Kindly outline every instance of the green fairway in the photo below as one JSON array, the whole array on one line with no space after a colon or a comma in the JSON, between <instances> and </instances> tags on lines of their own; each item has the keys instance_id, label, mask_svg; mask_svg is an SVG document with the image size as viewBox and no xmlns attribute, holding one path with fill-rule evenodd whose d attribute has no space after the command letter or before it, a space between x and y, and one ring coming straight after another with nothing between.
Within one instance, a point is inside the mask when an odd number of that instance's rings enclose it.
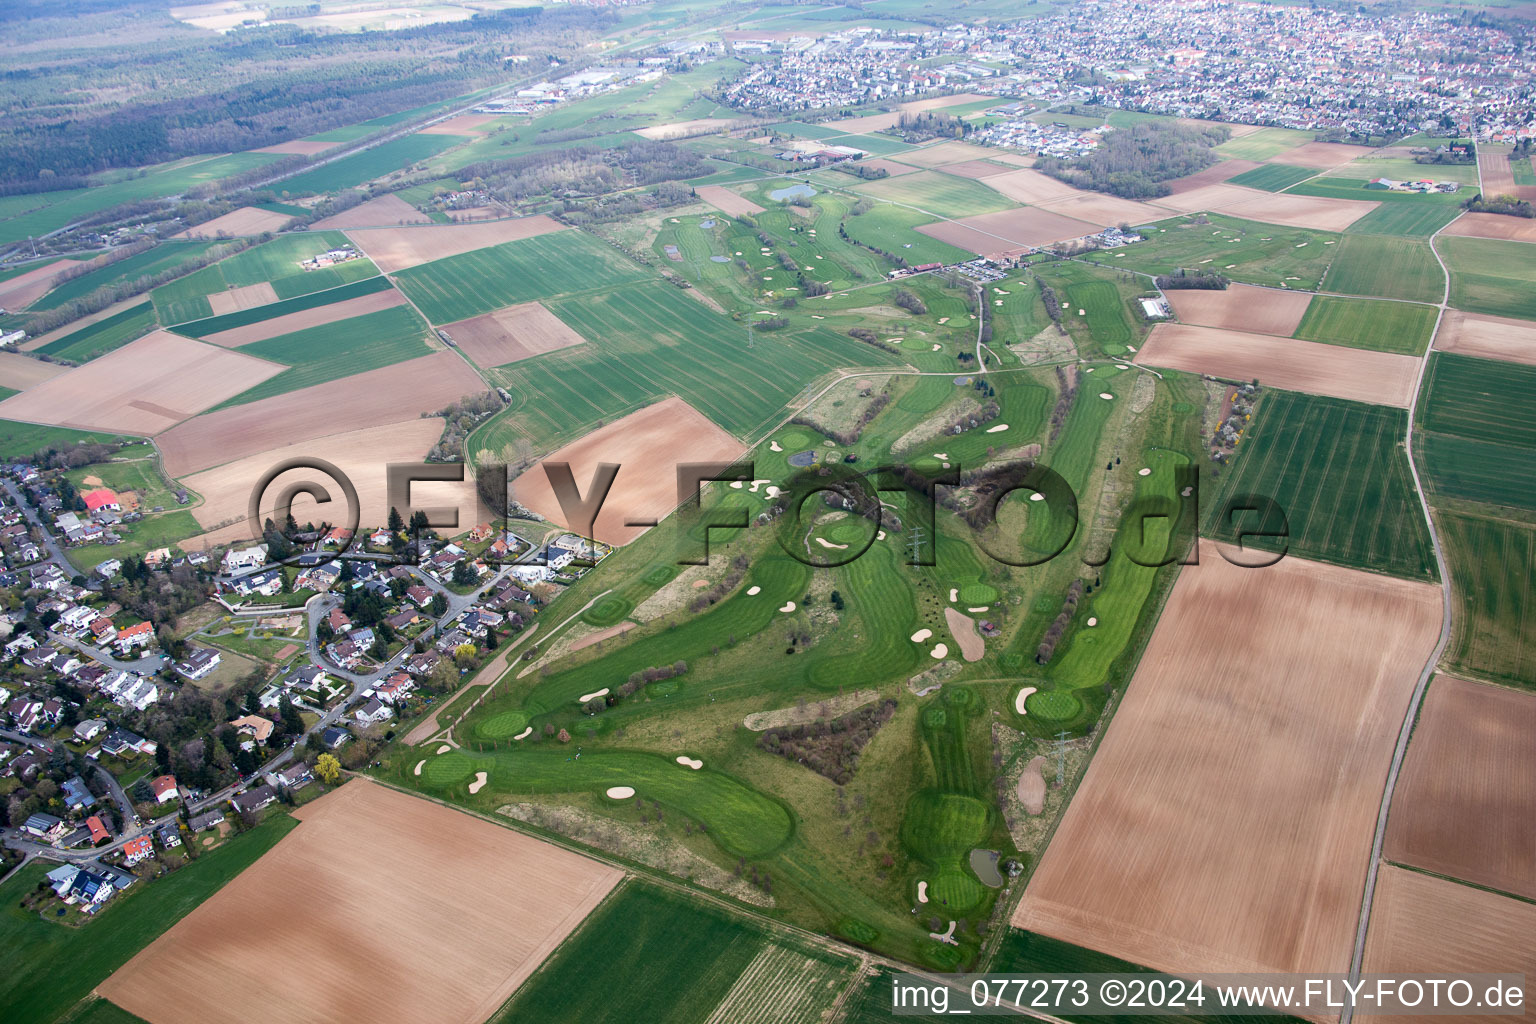
<instances>
[{"instance_id":1,"label":"green fairway","mask_svg":"<svg viewBox=\"0 0 1536 1024\"><path fill-rule=\"evenodd\" d=\"M29 308L36 310L53 309L84 297L98 289L130 282L174 269L181 265L204 255L222 243L206 241L167 241L155 247L72 279L57 286Z\"/></svg>"},{"instance_id":2,"label":"green fairway","mask_svg":"<svg viewBox=\"0 0 1536 1024\"><path fill-rule=\"evenodd\" d=\"M1228 179L1229 184L1244 186L1271 192L1279 192L1320 173L1317 169L1276 163L1266 164Z\"/></svg>"},{"instance_id":3,"label":"green fairway","mask_svg":"<svg viewBox=\"0 0 1536 1024\"><path fill-rule=\"evenodd\" d=\"M637 1022L681 1022L772 1020L786 1024L818 1024L852 975L853 962L827 949L774 940L742 916L673 890L636 880L612 895L490 1021L495 1024L633 1024Z\"/></svg>"},{"instance_id":4,"label":"green fairway","mask_svg":"<svg viewBox=\"0 0 1536 1024\"><path fill-rule=\"evenodd\" d=\"M271 188L283 196L300 196L317 192L334 192L361 185L376 178L408 168L466 140L456 136L415 134L401 137L273 184Z\"/></svg>"},{"instance_id":5,"label":"green fairway","mask_svg":"<svg viewBox=\"0 0 1536 1024\"><path fill-rule=\"evenodd\" d=\"M1404 302L1349 298L1321 295L1311 301L1295 334L1297 338L1377 351L1414 355L1421 355L1429 346L1437 318L1436 307Z\"/></svg>"},{"instance_id":6,"label":"green fairway","mask_svg":"<svg viewBox=\"0 0 1536 1024\"><path fill-rule=\"evenodd\" d=\"M335 248L350 247L351 243L340 231L288 233L154 290L152 297L161 324L174 325L211 318L214 314L208 296L232 289L270 283L277 299L289 299L377 276L379 272L370 259L358 258L329 267L306 270L301 265L301 261Z\"/></svg>"},{"instance_id":7,"label":"green fairway","mask_svg":"<svg viewBox=\"0 0 1536 1024\"><path fill-rule=\"evenodd\" d=\"M200 338L297 312L332 304L374 293L389 290L392 286L388 278L381 274L347 284L251 308L178 325L177 333Z\"/></svg>"},{"instance_id":8,"label":"green fairway","mask_svg":"<svg viewBox=\"0 0 1536 1024\"><path fill-rule=\"evenodd\" d=\"M111 351L149 332L156 325L151 302L146 301L140 304L72 332L40 348L38 352L75 362L85 362Z\"/></svg>"},{"instance_id":9,"label":"green fairway","mask_svg":"<svg viewBox=\"0 0 1536 1024\"><path fill-rule=\"evenodd\" d=\"M850 239L905 259L910 265L931 262L949 264L974 259L974 254L916 231L917 226L934 222L933 216L889 203L876 203L867 213L846 218L844 227Z\"/></svg>"},{"instance_id":10,"label":"green fairway","mask_svg":"<svg viewBox=\"0 0 1536 1024\"><path fill-rule=\"evenodd\" d=\"M609 292L639 283L648 277L616 251L582 231L562 231L476 250L401 271L395 278L397 284L433 324L450 323L504 306L576 292Z\"/></svg>"},{"instance_id":11,"label":"green fairway","mask_svg":"<svg viewBox=\"0 0 1536 1024\"><path fill-rule=\"evenodd\" d=\"M1335 248L1332 265L1328 267L1319 289L1343 294L1400 299L1421 302L1440 302L1444 292L1445 277L1428 243L1423 240L1375 235L1345 234Z\"/></svg>"},{"instance_id":12,"label":"green fairway","mask_svg":"<svg viewBox=\"0 0 1536 1024\"><path fill-rule=\"evenodd\" d=\"M1250 512L1238 513L1235 522L1223 512L1230 501L1247 494L1276 501L1287 522L1289 551L1301 556L1418 579L1432 579L1435 574L1427 527L1413 486L1402 444L1406 434L1407 411L1282 391L1268 391L1261 397L1254 422L1240 443L1232 465L1223 468L1218 482L1203 478L1207 492L1201 500L1205 534L1222 541L1236 541L1239 531L1279 529L1279 522ZM1275 551L1274 541L1250 537L1244 545Z\"/></svg>"},{"instance_id":13,"label":"green fairway","mask_svg":"<svg viewBox=\"0 0 1536 1024\"><path fill-rule=\"evenodd\" d=\"M1457 602L1451 643L1447 657L1453 667L1475 677L1489 678L1536 688L1536 633L1529 626L1532 605L1536 600L1536 527L1490 515L1442 511L1437 513Z\"/></svg>"},{"instance_id":14,"label":"green fairway","mask_svg":"<svg viewBox=\"0 0 1536 1024\"><path fill-rule=\"evenodd\" d=\"M1277 226L1213 214L1177 218L1152 225L1146 232L1146 241L1122 248L1091 253L1083 259L1098 264L1155 275L1173 274L1182 269L1191 271L1214 271L1238 282L1309 290L1316 289L1339 245L1327 245L1341 237L1332 233Z\"/></svg>"},{"instance_id":15,"label":"green fairway","mask_svg":"<svg viewBox=\"0 0 1536 1024\"><path fill-rule=\"evenodd\" d=\"M35 887L52 865L37 860L0 888L0 944L6 951L7 970L0 977L0 1003L13 1019L44 1024L61 1019L121 965L255 861L298 823L286 814L273 815L249 833L201 856L167 877L141 882L117 897L96 918L76 928L44 919L17 906L22 894Z\"/></svg>"},{"instance_id":16,"label":"green fairway","mask_svg":"<svg viewBox=\"0 0 1536 1024\"><path fill-rule=\"evenodd\" d=\"M1451 273L1450 305L1462 310L1526 319L1536 319L1536 287L1532 287L1532 270L1536 263L1536 247L1523 242L1448 236L1437 241L1437 246Z\"/></svg>"},{"instance_id":17,"label":"green fairway","mask_svg":"<svg viewBox=\"0 0 1536 1024\"><path fill-rule=\"evenodd\" d=\"M410 306L398 306L242 346L241 353L289 365L290 369L277 374L223 403L219 408L250 402L382 367L432 352L426 341L432 336L429 328Z\"/></svg>"}]
</instances>

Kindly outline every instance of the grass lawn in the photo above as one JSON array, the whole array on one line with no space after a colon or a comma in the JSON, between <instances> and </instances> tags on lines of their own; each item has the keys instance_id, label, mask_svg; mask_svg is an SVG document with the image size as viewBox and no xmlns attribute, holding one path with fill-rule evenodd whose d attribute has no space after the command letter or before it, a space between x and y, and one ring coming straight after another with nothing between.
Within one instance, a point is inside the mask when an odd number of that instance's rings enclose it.
<instances>
[{"instance_id":1,"label":"grass lawn","mask_svg":"<svg viewBox=\"0 0 1536 1024\"><path fill-rule=\"evenodd\" d=\"M1437 245L1451 273L1450 303L1458 309L1495 315L1536 320L1536 289L1532 283L1532 270L1536 247L1522 242L1473 238L1451 237L1438 240Z\"/></svg>"},{"instance_id":2,"label":"grass lawn","mask_svg":"<svg viewBox=\"0 0 1536 1024\"><path fill-rule=\"evenodd\" d=\"M151 458L141 458L130 461L99 463L66 472L68 477L77 489L82 493L94 487L103 486L122 494L131 490L138 500L139 510L147 512L151 507L174 504L174 495ZM85 484L86 478L93 478L101 483ZM128 529L132 529L134 524L129 524Z\"/></svg>"},{"instance_id":3,"label":"grass lawn","mask_svg":"<svg viewBox=\"0 0 1536 1024\"><path fill-rule=\"evenodd\" d=\"M956 219L1009 209L1015 205L1000 194L972 179L930 171L921 172L854 184L849 186L862 194L888 202L904 204L939 216Z\"/></svg>"},{"instance_id":4,"label":"grass lawn","mask_svg":"<svg viewBox=\"0 0 1536 1024\"><path fill-rule=\"evenodd\" d=\"M85 362L111 351L147 333L154 328L156 323L152 303L146 301L140 304L72 332L38 349L42 353L76 362Z\"/></svg>"},{"instance_id":5,"label":"grass lawn","mask_svg":"<svg viewBox=\"0 0 1536 1024\"><path fill-rule=\"evenodd\" d=\"M1413 181L1428 179L1439 182L1452 181L1474 186L1479 185L1479 172L1475 161L1465 164L1419 164L1411 157L1391 157L1363 156L1339 169L1336 173L1352 178L1362 178L1368 180L1380 177L1403 181Z\"/></svg>"},{"instance_id":6,"label":"grass lawn","mask_svg":"<svg viewBox=\"0 0 1536 1024\"><path fill-rule=\"evenodd\" d=\"M28 456L44 449L87 441L111 441L125 436L99 432L84 432L66 428L0 420L0 458L10 458Z\"/></svg>"},{"instance_id":7,"label":"grass lawn","mask_svg":"<svg viewBox=\"0 0 1536 1024\"><path fill-rule=\"evenodd\" d=\"M1445 277L1427 242L1421 240L1374 235L1345 234L1335 248L1332 261L1319 289L1343 294L1401 299L1422 302L1439 302L1444 292Z\"/></svg>"},{"instance_id":8,"label":"grass lawn","mask_svg":"<svg viewBox=\"0 0 1536 1024\"><path fill-rule=\"evenodd\" d=\"M1320 173L1317 169L1276 163L1267 164L1235 176L1228 180L1229 184L1245 186L1271 192L1279 192Z\"/></svg>"},{"instance_id":9,"label":"grass lawn","mask_svg":"<svg viewBox=\"0 0 1536 1024\"><path fill-rule=\"evenodd\" d=\"M1432 306L1396 301L1348 298L1320 295L1311 301L1295 334L1297 338L1378 351L1415 355L1422 355L1428 348L1437 318L1437 309Z\"/></svg>"},{"instance_id":10,"label":"grass lawn","mask_svg":"<svg viewBox=\"0 0 1536 1024\"><path fill-rule=\"evenodd\" d=\"M117 897L94 919L78 927L67 927L18 908L21 896L41 882L50 865L40 862L31 864L0 888L0 944L6 951L7 970L0 977L0 1003L15 1020L41 1023L59 1020L121 965L274 846L297 822L285 813L269 816L252 831L206 853L169 876L138 884ZM89 1019L118 1020L109 1013Z\"/></svg>"},{"instance_id":11,"label":"grass lawn","mask_svg":"<svg viewBox=\"0 0 1536 1024\"><path fill-rule=\"evenodd\" d=\"M1252 425L1241 440L1231 466L1223 468L1219 481L1202 478L1209 495L1202 498L1205 535L1236 542L1240 530L1280 530L1278 519L1240 511L1234 519L1223 510L1238 496L1255 495L1273 500L1284 515L1289 550L1301 556L1417 579L1434 579L1435 573L1428 532L1401 446L1407 432L1407 410L1271 390L1262 395ZM1276 551L1275 541L1249 537L1244 545Z\"/></svg>"},{"instance_id":12,"label":"grass lawn","mask_svg":"<svg viewBox=\"0 0 1536 1024\"><path fill-rule=\"evenodd\" d=\"M850 239L906 259L911 264L934 262L948 264L973 259L974 254L916 231L916 226L933 223L933 216L888 203L876 203L869 211L861 215L849 217L843 224Z\"/></svg>"},{"instance_id":13,"label":"grass lawn","mask_svg":"<svg viewBox=\"0 0 1536 1024\"><path fill-rule=\"evenodd\" d=\"M124 558L130 555L142 556L150 550L174 545L186 539L200 534L205 531L188 509L177 509L161 514L147 515L142 521L118 527L124 540L116 545L91 544L69 549L67 553L71 562L86 571L107 558Z\"/></svg>"},{"instance_id":14,"label":"grass lawn","mask_svg":"<svg viewBox=\"0 0 1536 1024\"><path fill-rule=\"evenodd\" d=\"M241 404L338 379L431 353L427 341L431 332L418 314L407 304L241 346L241 353L286 364L290 367L232 398L217 408Z\"/></svg>"}]
</instances>

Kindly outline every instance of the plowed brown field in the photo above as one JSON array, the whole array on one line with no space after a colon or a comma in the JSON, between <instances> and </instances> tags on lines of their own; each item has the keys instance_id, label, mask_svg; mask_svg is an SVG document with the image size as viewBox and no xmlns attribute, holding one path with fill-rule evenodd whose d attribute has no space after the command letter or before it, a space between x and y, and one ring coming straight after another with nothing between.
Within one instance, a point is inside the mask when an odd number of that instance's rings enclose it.
<instances>
[{"instance_id":1,"label":"plowed brown field","mask_svg":"<svg viewBox=\"0 0 1536 1024\"><path fill-rule=\"evenodd\" d=\"M1536 322L1476 314L1447 309L1434 342L1435 349L1527 364L1536 366Z\"/></svg>"},{"instance_id":2,"label":"plowed brown field","mask_svg":"<svg viewBox=\"0 0 1536 1024\"><path fill-rule=\"evenodd\" d=\"M348 237L387 274L464 252L567 229L564 225L544 215L530 217L457 225L429 225L418 227L397 227L347 230Z\"/></svg>"},{"instance_id":3,"label":"plowed brown field","mask_svg":"<svg viewBox=\"0 0 1536 1024\"><path fill-rule=\"evenodd\" d=\"M975 216L953 221L942 221L919 226L917 230L932 237L983 256L1017 253L1028 248L1092 234L1100 230L1095 225L1040 208L1031 207ZM988 183L999 179L991 178Z\"/></svg>"},{"instance_id":4,"label":"plowed brown field","mask_svg":"<svg viewBox=\"0 0 1536 1024\"><path fill-rule=\"evenodd\" d=\"M1204 542L1200 565L1185 567L1095 756L1011 921L1016 926L1172 973L1256 971L1346 971L1349 963L1372 838L1389 762L1417 677L1438 636L1441 611L1439 588L1290 557L1267 569L1231 566L1217 545Z\"/></svg>"},{"instance_id":5,"label":"plowed brown field","mask_svg":"<svg viewBox=\"0 0 1536 1024\"><path fill-rule=\"evenodd\" d=\"M1490 213L1466 213L1444 229L1442 234L1483 238L1512 240L1526 242L1536 242L1536 220Z\"/></svg>"},{"instance_id":6,"label":"plowed brown field","mask_svg":"<svg viewBox=\"0 0 1536 1024\"><path fill-rule=\"evenodd\" d=\"M258 235L267 232L276 232L296 218L291 215L248 207L244 207L185 230L171 237L205 239Z\"/></svg>"},{"instance_id":7,"label":"plowed brown field","mask_svg":"<svg viewBox=\"0 0 1536 1024\"><path fill-rule=\"evenodd\" d=\"M585 339L536 301L500 309L494 312L448 325L444 329L462 350L483 368L498 366L583 343Z\"/></svg>"},{"instance_id":8,"label":"plowed brown field","mask_svg":"<svg viewBox=\"0 0 1536 1024\"><path fill-rule=\"evenodd\" d=\"M321 325L359 316L404 304L404 295L392 289L276 317L253 324L206 336L202 340L228 347L236 347Z\"/></svg>"},{"instance_id":9,"label":"plowed brown field","mask_svg":"<svg viewBox=\"0 0 1536 1024\"><path fill-rule=\"evenodd\" d=\"M1246 331L1289 337L1294 334L1312 298L1311 294L1271 288L1262 288L1233 283L1226 290L1170 289L1166 293L1174 311L1182 322L1208 327Z\"/></svg>"},{"instance_id":10,"label":"plowed brown field","mask_svg":"<svg viewBox=\"0 0 1536 1024\"><path fill-rule=\"evenodd\" d=\"M363 203L316 222L312 226L315 230L328 229L346 229L370 227L388 227L401 225L433 223L428 216L392 193Z\"/></svg>"},{"instance_id":11,"label":"plowed brown field","mask_svg":"<svg viewBox=\"0 0 1536 1024\"><path fill-rule=\"evenodd\" d=\"M764 208L723 186L699 186L694 191L699 198L730 216L748 216L764 212Z\"/></svg>"}]
</instances>

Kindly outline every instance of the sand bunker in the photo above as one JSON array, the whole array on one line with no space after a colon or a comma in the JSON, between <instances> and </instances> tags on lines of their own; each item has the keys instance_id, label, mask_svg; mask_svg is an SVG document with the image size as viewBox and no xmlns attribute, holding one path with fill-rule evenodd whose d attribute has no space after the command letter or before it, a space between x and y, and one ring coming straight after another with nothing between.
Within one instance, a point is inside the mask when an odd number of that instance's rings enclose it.
<instances>
[{"instance_id":1,"label":"sand bunker","mask_svg":"<svg viewBox=\"0 0 1536 1024\"><path fill-rule=\"evenodd\" d=\"M594 692L583 695L576 701L583 704L591 700L608 695L610 690L606 687Z\"/></svg>"},{"instance_id":2,"label":"sand bunker","mask_svg":"<svg viewBox=\"0 0 1536 1024\"><path fill-rule=\"evenodd\" d=\"M488 780L488 773L481 771L476 773L475 780L469 784L468 788L469 794L477 794L479 790L485 786Z\"/></svg>"},{"instance_id":3,"label":"sand bunker","mask_svg":"<svg viewBox=\"0 0 1536 1024\"><path fill-rule=\"evenodd\" d=\"M532 726L527 727L521 732L513 737L514 740L523 740L533 732Z\"/></svg>"},{"instance_id":4,"label":"sand bunker","mask_svg":"<svg viewBox=\"0 0 1536 1024\"><path fill-rule=\"evenodd\" d=\"M919 903L928 903L927 891L928 883L925 881L919 881L917 891L917 896Z\"/></svg>"},{"instance_id":5,"label":"sand bunker","mask_svg":"<svg viewBox=\"0 0 1536 1024\"><path fill-rule=\"evenodd\" d=\"M678 764L686 766L695 771L701 769L703 765L702 760L698 759L690 758L684 755L680 755L675 759Z\"/></svg>"},{"instance_id":6,"label":"sand bunker","mask_svg":"<svg viewBox=\"0 0 1536 1024\"><path fill-rule=\"evenodd\" d=\"M1096 617L1090 617L1087 621L1087 626L1092 627L1096 626L1098 621Z\"/></svg>"},{"instance_id":7,"label":"sand bunker","mask_svg":"<svg viewBox=\"0 0 1536 1024\"><path fill-rule=\"evenodd\" d=\"M776 441L770 441L770 450L774 452L781 452L784 450L780 444Z\"/></svg>"},{"instance_id":8,"label":"sand bunker","mask_svg":"<svg viewBox=\"0 0 1536 1024\"><path fill-rule=\"evenodd\" d=\"M840 550L847 549L849 545L830 542L824 538L818 537L815 539L820 546L827 549L833 549Z\"/></svg>"},{"instance_id":9,"label":"sand bunker","mask_svg":"<svg viewBox=\"0 0 1536 1024\"><path fill-rule=\"evenodd\" d=\"M963 659L968 662L979 661L985 654L985 644L983 638L976 632L974 620L954 608L945 608L946 622L959 647Z\"/></svg>"},{"instance_id":10,"label":"sand bunker","mask_svg":"<svg viewBox=\"0 0 1536 1024\"><path fill-rule=\"evenodd\" d=\"M425 763L425 759L421 759L414 767L413 774L417 776L421 775L423 767Z\"/></svg>"},{"instance_id":11,"label":"sand bunker","mask_svg":"<svg viewBox=\"0 0 1536 1024\"><path fill-rule=\"evenodd\" d=\"M1046 758L1037 755L1028 762L1016 786L1016 794L1027 813L1031 815L1038 815L1043 812L1046 787L1042 771Z\"/></svg>"},{"instance_id":12,"label":"sand bunker","mask_svg":"<svg viewBox=\"0 0 1536 1024\"><path fill-rule=\"evenodd\" d=\"M620 800L631 798L635 795L635 791L632 787L626 786L617 786L608 788L604 794L611 799Z\"/></svg>"},{"instance_id":13,"label":"sand bunker","mask_svg":"<svg viewBox=\"0 0 1536 1024\"><path fill-rule=\"evenodd\" d=\"M1014 706L1017 713L1022 716L1027 714L1026 707L1026 698L1037 691L1037 687L1032 686L1022 687L1014 699Z\"/></svg>"},{"instance_id":14,"label":"sand bunker","mask_svg":"<svg viewBox=\"0 0 1536 1024\"><path fill-rule=\"evenodd\" d=\"M987 429L985 433L997 433L1009 429L1009 425L1005 423L1003 424L998 424Z\"/></svg>"},{"instance_id":15,"label":"sand bunker","mask_svg":"<svg viewBox=\"0 0 1536 1024\"><path fill-rule=\"evenodd\" d=\"M951 588L949 594L949 601L954 602L958 600L958 588Z\"/></svg>"},{"instance_id":16,"label":"sand bunker","mask_svg":"<svg viewBox=\"0 0 1536 1024\"><path fill-rule=\"evenodd\" d=\"M937 660L945 658L948 654L948 646L942 642L935 645L931 651L930 656Z\"/></svg>"},{"instance_id":17,"label":"sand bunker","mask_svg":"<svg viewBox=\"0 0 1536 1024\"><path fill-rule=\"evenodd\" d=\"M1112 393L1103 392L1105 393L1099 393L1099 398L1106 400L1113 400L1114 396Z\"/></svg>"},{"instance_id":18,"label":"sand bunker","mask_svg":"<svg viewBox=\"0 0 1536 1024\"><path fill-rule=\"evenodd\" d=\"M756 585L755 585L750 588L746 592L748 596L755 596L761 592L761 587Z\"/></svg>"},{"instance_id":19,"label":"sand bunker","mask_svg":"<svg viewBox=\"0 0 1536 1024\"><path fill-rule=\"evenodd\" d=\"M440 746L436 752L439 755L446 753L452 748L449 744L444 744Z\"/></svg>"},{"instance_id":20,"label":"sand bunker","mask_svg":"<svg viewBox=\"0 0 1536 1024\"><path fill-rule=\"evenodd\" d=\"M796 610L796 603L792 601L788 601L785 605L781 606L778 610L784 613L790 613Z\"/></svg>"},{"instance_id":21,"label":"sand bunker","mask_svg":"<svg viewBox=\"0 0 1536 1024\"><path fill-rule=\"evenodd\" d=\"M1153 470L1145 467L1137 471L1139 476L1149 476Z\"/></svg>"},{"instance_id":22,"label":"sand bunker","mask_svg":"<svg viewBox=\"0 0 1536 1024\"><path fill-rule=\"evenodd\" d=\"M971 613L981 613L988 610L988 606L977 606L975 607L970 607L966 610Z\"/></svg>"},{"instance_id":23,"label":"sand bunker","mask_svg":"<svg viewBox=\"0 0 1536 1024\"><path fill-rule=\"evenodd\" d=\"M910 638L913 643L922 643L932 636L932 630L927 628L923 628L914 633Z\"/></svg>"}]
</instances>

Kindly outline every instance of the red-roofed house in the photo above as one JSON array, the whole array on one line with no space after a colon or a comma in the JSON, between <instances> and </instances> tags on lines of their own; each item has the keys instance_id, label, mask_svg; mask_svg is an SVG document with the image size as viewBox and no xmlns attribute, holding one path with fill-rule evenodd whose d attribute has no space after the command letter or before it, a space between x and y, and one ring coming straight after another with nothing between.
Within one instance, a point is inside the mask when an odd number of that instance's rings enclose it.
<instances>
[{"instance_id":1,"label":"red-roofed house","mask_svg":"<svg viewBox=\"0 0 1536 1024\"><path fill-rule=\"evenodd\" d=\"M128 841L123 848L125 866L133 866L150 856L153 852L152 839L148 836L141 836Z\"/></svg>"},{"instance_id":2,"label":"red-roofed house","mask_svg":"<svg viewBox=\"0 0 1536 1024\"><path fill-rule=\"evenodd\" d=\"M104 509L115 512L121 511L121 505L117 493L107 488L98 488L85 493L81 496L89 512L94 512Z\"/></svg>"},{"instance_id":3,"label":"red-roofed house","mask_svg":"<svg viewBox=\"0 0 1536 1024\"><path fill-rule=\"evenodd\" d=\"M177 788L177 781L173 775L163 775L152 780L150 784L153 793L158 804L163 804L175 801L178 797Z\"/></svg>"},{"instance_id":4,"label":"red-roofed house","mask_svg":"<svg viewBox=\"0 0 1536 1024\"><path fill-rule=\"evenodd\" d=\"M92 844L98 844L111 838L110 834L98 816L87 817L85 824L90 833Z\"/></svg>"},{"instance_id":5,"label":"red-roofed house","mask_svg":"<svg viewBox=\"0 0 1536 1024\"><path fill-rule=\"evenodd\" d=\"M154 633L152 623L145 621L126 627L118 632L114 641L115 646L121 651L125 653L137 647L146 646L152 643L154 639Z\"/></svg>"}]
</instances>

